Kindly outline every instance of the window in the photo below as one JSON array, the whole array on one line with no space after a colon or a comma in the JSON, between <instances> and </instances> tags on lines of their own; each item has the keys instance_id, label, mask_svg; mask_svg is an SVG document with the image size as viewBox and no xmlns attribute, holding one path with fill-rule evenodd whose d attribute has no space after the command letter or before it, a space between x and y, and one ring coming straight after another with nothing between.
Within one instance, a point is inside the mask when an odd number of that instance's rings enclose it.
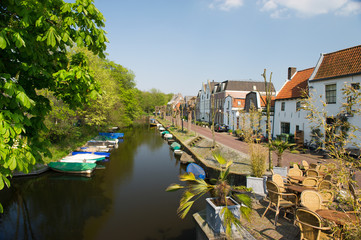
<instances>
[{"instance_id":1,"label":"window","mask_svg":"<svg viewBox=\"0 0 361 240\"><path fill-rule=\"evenodd\" d=\"M352 89L356 90L360 90L360 83L352 83L351 86Z\"/></svg>"},{"instance_id":2,"label":"window","mask_svg":"<svg viewBox=\"0 0 361 240\"><path fill-rule=\"evenodd\" d=\"M299 111L301 108L301 103L302 102L298 101L296 103L296 111Z\"/></svg>"},{"instance_id":3,"label":"window","mask_svg":"<svg viewBox=\"0 0 361 240\"><path fill-rule=\"evenodd\" d=\"M335 104L336 102L336 84L329 84L331 85L327 85L325 86L326 102L328 104Z\"/></svg>"},{"instance_id":4,"label":"window","mask_svg":"<svg viewBox=\"0 0 361 240\"><path fill-rule=\"evenodd\" d=\"M290 132L290 123L286 122L281 122L281 133L289 134Z\"/></svg>"},{"instance_id":5,"label":"window","mask_svg":"<svg viewBox=\"0 0 361 240\"><path fill-rule=\"evenodd\" d=\"M281 105L281 111L285 111L285 102L282 102Z\"/></svg>"},{"instance_id":6,"label":"window","mask_svg":"<svg viewBox=\"0 0 361 240\"><path fill-rule=\"evenodd\" d=\"M238 101L238 106L241 106L241 101Z\"/></svg>"},{"instance_id":7,"label":"window","mask_svg":"<svg viewBox=\"0 0 361 240\"><path fill-rule=\"evenodd\" d=\"M299 131L299 125L296 125L296 131Z\"/></svg>"}]
</instances>

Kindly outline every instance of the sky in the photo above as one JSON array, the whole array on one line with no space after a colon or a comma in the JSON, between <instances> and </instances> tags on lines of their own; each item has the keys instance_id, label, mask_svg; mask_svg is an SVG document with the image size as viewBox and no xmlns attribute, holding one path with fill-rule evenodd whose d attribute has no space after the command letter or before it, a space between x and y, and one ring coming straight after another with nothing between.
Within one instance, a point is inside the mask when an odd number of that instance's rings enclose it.
<instances>
[{"instance_id":1,"label":"sky","mask_svg":"<svg viewBox=\"0 0 361 240\"><path fill-rule=\"evenodd\" d=\"M361 45L361 0L95 0L94 4L106 18L105 27L109 41L107 48L108 59L133 71L138 90L147 91L154 88L164 93L180 93L184 96L195 96L206 81L244 80L263 81L262 73L266 70L268 81L272 71L272 82L278 92L287 79L288 67L295 67L299 70L315 67L321 53L328 53L355 46Z\"/></svg>"}]
</instances>

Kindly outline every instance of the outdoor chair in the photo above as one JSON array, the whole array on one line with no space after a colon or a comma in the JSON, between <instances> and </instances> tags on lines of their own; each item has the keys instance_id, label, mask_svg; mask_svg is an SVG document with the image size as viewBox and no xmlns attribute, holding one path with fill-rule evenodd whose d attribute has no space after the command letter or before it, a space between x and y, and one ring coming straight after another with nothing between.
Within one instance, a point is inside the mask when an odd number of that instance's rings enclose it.
<instances>
[{"instance_id":1,"label":"outdoor chair","mask_svg":"<svg viewBox=\"0 0 361 240\"><path fill-rule=\"evenodd\" d=\"M297 200L297 195L292 193L282 193L280 189L276 183L272 181L267 181L266 184L267 187L269 204L266 209L262 216L263 218L269 209L276 212L275 213L275 217L274 224L276 225L277 223L278 215L281 209L284 209L291 208L293 215L296 206ZM285 218L286 216L286 210L284 216Z\"/></svg>"},{"instance_id":2,"label":"outdoor chair","mask_svg":"<svg viewBox=\"0 0 361 240\"><path fill-rule=\"evenodd\" d=\"M322 203L325 204L332 203L333 199L334 199L334 195L332 191L331 190L323 189L319 191L319 195L320 194L322 199Z\"/></svg>"},{"instance_id":3,"label":"outdoor chair","mask_svg":"<svg viewBox=\"0 0 361 240\"><path fill-rule=\"evenodd\" d=\"M321 196L318 192L311 190L306 190L302 192L300 198L300 205L312 211L315 211L319 209L327 209L326 205L324 203L323 205L323 200Z\"/></svg>"},{"instance_id":4,"label":"outdoor chair","mask_svg":"<svg viewBox=\"0 0 361 240\"><path fill-rule=\"evenodd\" d=\"M332 178L333 177L329 174L325 176L324 177L323 179L331 182Z\"/></svg>"},{"instance_id":5,"label":"outdoor chair","mask_svg":"<svg viewBox=\"0 0 361 240\"><path fill-rule=\"evenodd\" d=\"M273 174L272 177L272 181L277 184L277 185L280 189L281 192L286 192L285 186L285 182L284 182L285 180L281 175L277 174Z\"/></svg>"},{"instance_id":6,"label":"outdoor chair","mask_svg":"<svg viewBox=\"0 0 361 240\"><path fill-rule=\"evenodd\" d=\"M361 201L359 197L360 193L359 195L359 191L357 191L355 186L350 180L349 183L349 190L352 197L355 203L361 203Z\"/></svg>"},{"instance_id":7,"label":"outdoor chair","mask_svg":"<svg viewBox=\"0 0 361 240\"><path fill-rule=\"evenodd\" d=\"M302 165L305 171L309 169L309 165L307 161L306 160L302 160Z\"/></svg>"},{"instance_id":8,"label":"outdoor chair","mask_svg":"<svg viewBox=\"0 0 361 240\"><path fill-rule=\"evenodd\" d=\"M298 169L300 169L298 165L299 164L294 163L293 166L293 168Z\"/></svg>"},{"instance_id":9,"label":"outdoor chair","mask_svg":"<svg viewBox=\"0 0 361 240\"><path fill-rule=\"evenodd\" d=\"M302 208L298 208L296 211L296 220L298 227L299 225L301 235L300 238L301 240L305 239L310 240L331 239L332 235L328 233L332 230L329 226L327 226L323 225L323 222L321 217L316 213L308 209Z\"/></svg>"},{"instance_id":10,"label":"outdoor chair","mask_svg":"<svg viewBox=\"0 0 361 240\"><path fill-rule=\"evenodd\" d=\"M303 172L298 168L290 168L288 174L288 176L303 176ZM298 181L296 180L290 179L288 180L292 183L298 183Z\"/></svg>"},{"instance_id":11,"label":"outdoor chair","mask_svg":"<svg viewBox=\"0 0 361 240\"><path fill-rule=\"evenodd\" d=\"M318 165L319 164L314 163L310 163L309 165L309 169L316 169Z\"/></svg>"},{"instance_id":12,"label":"outdoor chair","mask_svg":"<svg viewBox=\"0 0 361 240\"><path fill-rule=\"evenodd\" d=\"M313 177L307 177L302 181L302 185L306 187L311 187L316 188L318 185L318 179Z\"/></svg>"},{"instance_id":13,"label":"outdoor chair","mask_svg":"<svg viewBox=\"0 0 361 240\"><path fill-rule=\"evenodd\" d=\"M332 183L330 181L326 180L322 180L318 185L318 189L319 191L324 190L331 190L332 188Z\"/></svg>"},{"instance_id":14,"label":"outdoor chair","mask_svg":"<svg viewBox=\"0 0 361 240\"><path fill-rule=\"evenodd\" d=\"M316 167L316 169L318 172L327 173L328 171L328 167L325 165L318 165L318 167Z\"/></svg>"},{"instance_id":15,"label":"outdoor chair","mask_svg":"<svg viewBox=\"0 0 361 240\"><path fill-rule=\"evenodd\" d=\"M316 179L319 175L318 171L314 169L308 169L305 174L306 176L311 177L316 177Z\"/></svg>"}]
</instances>

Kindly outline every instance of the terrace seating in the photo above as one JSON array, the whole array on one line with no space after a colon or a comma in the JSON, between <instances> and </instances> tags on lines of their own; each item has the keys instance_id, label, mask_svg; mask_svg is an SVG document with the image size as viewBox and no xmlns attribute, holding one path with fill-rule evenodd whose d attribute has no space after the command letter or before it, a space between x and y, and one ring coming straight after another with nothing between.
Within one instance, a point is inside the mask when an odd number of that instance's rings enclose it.
<instances>
[{"instance_id":1,"label":"terrace seating","mask_svg":"<svg viewBox=\"0 0 361 240\"><path fill-rule=\"evenodd\" d=\"M303 176L303 172L298 168L291 168L288 173L288 176L292 177L293 176L297 176L301 177ZM290 178L289 181L292 183L298 183L298 180L294 180Z\"/></svg>"},{"instance_id":2,"label":"terrace seating","mask_svg":"<svg viewBox=\"0 0 361 240\"><path fill-rule=\"evenodd\" d=\"M267 181L266 184L267 187L269 204L266 209L262 216L263 217L269 209L276 212L275 217L274 224L276 225L277 223L278 215L281 209L291 208L293 211L293 215L296 205L297 201L297 197L295 194L291 193L282 193L280 189L276 183L272 181ZM286 213L286 211L284 216L285 218ZM271 208L274 207L274 209Z\"/></svg>"},{"instance_id":3,"label":"terrace seating","mask_svg":"<svg viewBox=\"0 0 361 240\"><path fill-rule=\"evenodd\" d=\"M319 164L314 163L310 163L309 165L309 169L316 169L318 165Z\"/></svg>"},{"instance_id":4,"label":"terrace seating","mask_svg":"<svg viewBox=\"0 0 361 240\"><path fill-rule=\"evenodd\" d=\"M322 180L318 185L318 189L319 191L324 190L331 190L332 188L332 183L330 181L326 180Z\"/></svg>"},{"instance_id":5,"label":"terrace seating","mask_svg":"<svg viewBox=\"0 0 361 240\"><path fill-rule=\"evenodd\" d=\"M305 171L307 171L309 169L309 165L307 161L305 160L303 160L302 163L302 165Z\"/></svg>"},{"instance_id":6,"label":"terrace seating","mask_svg":"<svg viewBox=\"0 0 361 240\"><path fill-rule=\"evenodd\" d=\"M303 180L302 185L306 187L311 187L316 188L318 185L318 179L313 177L307 177Z\"/></svg>"},{"instance_id":7,"label":"terrace seating","mask_svg":"<svg viewBox=\"0 0 361 240\"><path fill-rule=\"evenodd\" d=\"M319 177L319 174L317 170L313 169L308 169L305 174L306 176L311 177L317 177L315 178Z\"/></svg>"},{"instance_id":8,"label":"terrace seating","mask_svg":"<svg viewBox=\"0 0 361 240\"><path fill-rule=\"evenodd\" d=\"M311 190L306 190L302 192L300 197L301 205L312 211L315 211L321 209L327 209L327 207L323 204L323 200L321 196L318 192Z\"/></svg>"},{"instance_id":9,"label":"terrace seating","mask_svg":"<svg viewBox=\"0 0 361 240\"><path fill-rule=\"evenodd\" d=\"M277 185L280 189L281 192L286 192L285 184L284 180L285 181L283 177L281 175L277 174L273 174L272 177L272 181L277 184Z\"/></svg>"},{"instance_id":10,"label":"terrace seating","mask_svg":"<svg viewBox=\"0 0 361 240\"><path fill-rule=\"evenodd\" d=\"M316 213L310 210L302 208L300 208L296 210L296 222L300 229L301 235L300 239L310 239L314 240L325 239L329 239L331 236L326 232L324 231L329 231L332 229L328 226L324 226L321 217Z\"/></svg>"}]
</instances>

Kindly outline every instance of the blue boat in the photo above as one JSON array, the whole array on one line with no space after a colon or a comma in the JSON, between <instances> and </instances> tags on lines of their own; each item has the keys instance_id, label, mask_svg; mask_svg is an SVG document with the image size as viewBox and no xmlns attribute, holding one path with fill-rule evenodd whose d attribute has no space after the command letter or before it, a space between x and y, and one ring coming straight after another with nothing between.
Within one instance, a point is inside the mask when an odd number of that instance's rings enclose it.
<instances>
[{"instance_id":1,"label":"blue boat","mask_svg":"<svg viewBox=\"0 0 361 240\"><path fill-rule=\"evenodd\" d=\"M100 136L104 136L115 139L119 138L123 138L124 137L124 133L110 133L100 132L99 134Z\"/></svg>"},{"instance_id":2,"label":"blue boat","mask_svg":"<svg viewBox=\"0 0 361 240\"><path fill-rule=\"evenodd\" d=\"M110 155L110 153L104 152L85 152L75 151L71 153L73 154L71 155L84 154L93 154L102 156L109 157Z\"/></svg>"},{"instance_id":3,"label":"blue boat","mask_svg":"<svg viewBox=\"0 0 361 240\"><path fill-rule=\"evenodd\" d=\"M189 163L186 169L187 174L188 173L193 173L196 178L199 179L205 179L205 172L202 167L197 164L193 163Z\"/></svg>"}]
</instances>

